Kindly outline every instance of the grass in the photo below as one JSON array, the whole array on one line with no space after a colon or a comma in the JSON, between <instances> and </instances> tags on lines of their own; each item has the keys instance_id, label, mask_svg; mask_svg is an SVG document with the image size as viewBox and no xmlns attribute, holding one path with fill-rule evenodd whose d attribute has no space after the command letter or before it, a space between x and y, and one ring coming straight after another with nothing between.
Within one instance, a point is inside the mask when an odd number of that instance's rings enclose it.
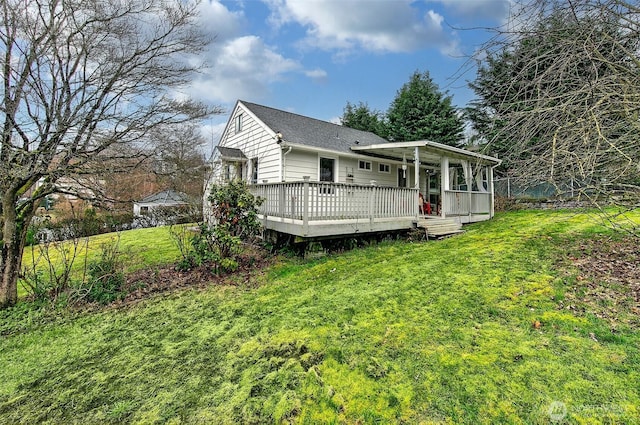
<instances>
[{"instance_id":1,"label":"grass","mask_svg":"<svg viewBox=\"0 0 640 425\"><path fill-rule=\"evenodd\" d=\"M616 328L592 315L558 308L558 302L575 281L571 271L556 266L580 239L609 233L582 214L525 211L498 215L493 221L469 226L466 234L438 242L421 243L393 242L311 260L284 259L265 274L256 277L260 287L222 286L169 293L124 309L61 316L44 322L35 320L18 331L7 331L0 345L0 423L437 423L491 424L496 423L547 424L558 418L565 423L640 423L640 330L624 320ZM19 307L0 316L3 321L29 321L30 315ZM620 309L621 318L633 313Z\"/></svg>"},{"instance_id":2,"label":"grass","mask_svg":"<svg viewBox=\"0 0 640 425\"><path fill-rule=\"evenodd\" d=\"M170 235L169 227L165 226L114 233L110 233L79 239L78 254L73 264L72 271L76 279L81 279L85 265L85 254L87 262L98 259L101 245L117 244L126 261L126 271L131 272L142 269L175 263L180 255L179 250ZM36 245L25 248L23 259L23 267L31 267L35 260L39 269L47 270L47 262L42 258L38 260L42 248ZM63 253L70 259L73 248L71 242L61 242L59 250L52 244L49 250L52 264L60 264ZM25 296L27 292L23 285L19 285L19 297Z\"/></svg>"}]
</instances>

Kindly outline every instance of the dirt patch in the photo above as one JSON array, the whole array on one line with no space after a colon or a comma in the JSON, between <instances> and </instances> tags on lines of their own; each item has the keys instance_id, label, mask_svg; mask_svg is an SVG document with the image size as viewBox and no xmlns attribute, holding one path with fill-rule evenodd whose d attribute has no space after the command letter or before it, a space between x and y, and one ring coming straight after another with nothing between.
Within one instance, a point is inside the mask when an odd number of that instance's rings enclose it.
<instances>
[{"instance_id":1,"label":"dirt patch","mask_svg":"<svg viewBox=\"0 0 640 425\"><path fill-rule=\"evenodd\" d=\"M158 293L165 293L186 288L203 288L213 285L246 285L253 286L258 285L260 281L259 276L276 261L275 257L259 246L247 246L239 261L239 268L234 272L216 275L211 269L204 266L187 271L178 271L175 266L157 267L140 270L127 275L123 290L127 294L124 298L109 304L109 307L119 308L132 304ZM91 309L92 306L86 305L83 307ZM101 308L95 304L94 308Z\"/></svg>"},{"instance_id":2,"label":"dirt patch","mask_svg":"<svg viewBox=\"0 0 640 425\"><path fill-rule=\"evenodd\" d=\"M577 271L575 282L565 295L565 300L561 303L561 307L593 313L597 316L614 322L621 321L640 324L640 241L636 238L631 237L620 239L614 239L603 237L598 237L593 239L581 241L579 245L569 253L569 259Z\"/></svg>"}]
</instances>

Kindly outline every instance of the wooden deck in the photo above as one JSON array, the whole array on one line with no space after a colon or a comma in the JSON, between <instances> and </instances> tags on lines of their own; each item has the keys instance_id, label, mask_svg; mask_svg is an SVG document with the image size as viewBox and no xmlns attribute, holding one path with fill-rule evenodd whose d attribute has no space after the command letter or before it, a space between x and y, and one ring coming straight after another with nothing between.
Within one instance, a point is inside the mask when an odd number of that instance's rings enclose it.
<instances>
[{"instance_id":1,"label":"wooden deck","mask_svg":"<svg viewBox=\"0 0 640 425\"><path fill-rule=\"evenodd\" d=\"M438 237L462 232L462 222L456 218L424 217L419 218L413 217L380 218L372 221L352 219L334 220L321 220L310 222L306 225L301 220L289 219L283 219L279 217L259 216L265 229L296 236L298 241L324 238L331 236L341 237L351 235L359 235L368 233L402 231L416 228L423 228L428 237Z\"/></svg>"},{"instance_id":2,"label":"wooden deck","mask_svg":"<svg viewBox=\"0 0 640 425\"><path fill-rule=\"evenodd\" d=\"M261 184L250 187L253 193L264 200L259 211L263 227L267 230L295 236L298 241L380 232L388 232L408 230L418 227L423 228L429 236L439 236L460 232L463 223L486 220L490 218L488 194L471 192L445 192L450 202L444 212L454 215L450 217L418 215L418 189L305 181L301 182L275 183Z\"/></svg>"}]
</instances>

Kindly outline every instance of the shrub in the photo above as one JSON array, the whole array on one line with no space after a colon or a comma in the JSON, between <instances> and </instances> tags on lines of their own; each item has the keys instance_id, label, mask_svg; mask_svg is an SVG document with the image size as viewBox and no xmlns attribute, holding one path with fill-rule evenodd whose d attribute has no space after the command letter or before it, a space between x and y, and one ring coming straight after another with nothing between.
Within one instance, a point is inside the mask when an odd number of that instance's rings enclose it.
<instances>
[{"instance_id":1,"label":"shrub","mask_svg":"<svg viewBox=\"0 0 640 425\"><path fill-rule=\"evenodd\" d=\"M115 239L110 243L101 245L101 250L99 259L89 262L87 269L88 277L86 281L82 283L76 292L78 300L85 299L90 302L97 302L101 304L107 304L123 297L125 294L123 287L125 283L125 276L121 259L121 253L119 249L119 240Z\"/></svg>"},{"instance_id":2,"label":"shrub","mask_svg":"<svg viewBox=\"0 0 640 425\"><path fill-rule=\"evenodd\" d=\"M66 243L58 242L52 242L46 239L39 243L31 246L25 253L31 257L29 265L22 268L21 280L26 290L37 300L48 300L55 303L60 295L67 294L73 282L72 271L75 263L80 255L86 258L88 247L88 239L75 238Z\"/></svg>"},{"instance_id":3,"label":"shrub","mask_svg":"<svg viewBox=\"0 0 640 425\"><path fill-rule=\"evenodd\" d=\"M249 240L257 235L260 229L260 223L257 218L258 208L262 201L251 194L243 181L236 180L224 185L213 185L209 199L211 206L211 216L212 224L200 223L199 232L191 238L191 248L187 251L181 248L183 260L177 265L179 269L185 270L196 266L207 265L216 273L236 270L239 265L238 260L242 250L242 240ZM180 244L179 240L175 241Z\"/></svg>"}]
</instances>

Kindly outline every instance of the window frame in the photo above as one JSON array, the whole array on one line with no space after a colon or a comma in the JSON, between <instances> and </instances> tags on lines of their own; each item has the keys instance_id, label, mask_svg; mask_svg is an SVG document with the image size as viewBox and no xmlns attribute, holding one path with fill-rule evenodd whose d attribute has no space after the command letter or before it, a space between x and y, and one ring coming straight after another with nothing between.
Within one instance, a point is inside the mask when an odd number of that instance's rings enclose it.
<instances>
[{"instance_id":1,"label":"window frame","mask_svg":"<svg viewBox=\"0 0 640 425\"><path fill-rule=\"evenodd\" d=\"M338 181L338 177L337 173L338 167L338 160L336 157L320 155L318 157L318 181L326 183L334 183ZM322 180L322 171L321 167L322 159L325 159L333 161L333 167L332 174L333 180L330 181L326 180Z\"/></svg>"},{"instance_id":2,"label":"window frame","mask_svg":"<svg viewBox=\"0 0 640 425\"><path fill-rule=\"evenodd\" d=\"M235 134L242 132L243 128L243 115L244 114L240 113L235 117L234 123L235 121Z\"/></svg>"},{"instance_id":3,"label":"window frame","mask_svg":"<svg viewBox=\"0 0 640 425\"><path fill-rule=\"evenodd\" d=\"M368 172L372 172L373 168L372 166L372 162L367 160L359 159L358 162L358 170L366 171ZM363 164L364 166L364 167L362 166ZM367 167L368 164L368 169Z\"/></svg>"},{"instance_id":4,"label":"window frame","mask_svg":"<svg viewBox=\"0 0 640 425\"><path fill-rule=\"evenodd\" d=\"M379 163L378 170L378 172L386 174L391 174L391 165L388 163ZM383 167L385 168L383 171Z\"/></svg>"}]
</instances>

